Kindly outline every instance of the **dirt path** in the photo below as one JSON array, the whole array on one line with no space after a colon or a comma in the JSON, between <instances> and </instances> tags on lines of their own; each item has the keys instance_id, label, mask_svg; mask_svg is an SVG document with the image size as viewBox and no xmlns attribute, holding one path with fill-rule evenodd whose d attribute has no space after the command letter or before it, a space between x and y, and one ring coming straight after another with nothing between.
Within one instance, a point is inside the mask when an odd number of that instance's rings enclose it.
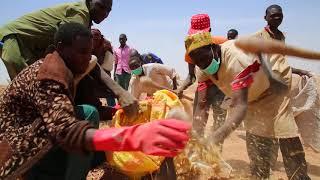
<instances>
[{"instance_id":1,"label":"dirt path","mask_svg":"<svg viewBox=\"0 0 320 180\"><path fill-rule=\"evenodd\" d=\"M233 174L235 175L234 179L248 179L249 175L249 160L247 154L245 140L245 131L236 131L225 141L223 149L223 156L226 161L234 168ZM306 159L308 164L309 175L312 180L320 180L320 154L315 153L311 148L305 148L306 155ZM273 178L277 180L280 179L287 179L283 164L281 153L279 153L278 161L276 167L276 171L273 172Z\"/></svg>"}]
</instances>

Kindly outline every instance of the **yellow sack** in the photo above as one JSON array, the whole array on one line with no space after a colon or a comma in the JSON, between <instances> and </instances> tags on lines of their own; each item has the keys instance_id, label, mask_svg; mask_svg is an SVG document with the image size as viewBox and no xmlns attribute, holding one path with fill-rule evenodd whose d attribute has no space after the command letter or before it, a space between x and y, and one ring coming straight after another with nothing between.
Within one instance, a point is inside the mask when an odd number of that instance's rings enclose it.
<instances>
[{"instance_id":1,"label":"yellow sack","mask_svg":"<svg viewBox=\"0 0 320 180\"><path fill-rule=\"evenodd\" d=\"M177 96L173 93L164 89L159 91L155 92L152 99L144 100L139 102L139 108L140 108L138 117L134 119L129 119L131 118L125 116L123 110L118 110L113 118L113 127L129 126L148 122L160 119L164 119L169 111L173 108L183 108L182 104ZM110 165L114 167L118 170L127 175L134 178L139 178L143 176L153 172L159 169L162 163L165 158L163 157L146 155L141 152L136 151L134 152L113 152L107 154L107 158Z\"/></svg>"}]
</instances>

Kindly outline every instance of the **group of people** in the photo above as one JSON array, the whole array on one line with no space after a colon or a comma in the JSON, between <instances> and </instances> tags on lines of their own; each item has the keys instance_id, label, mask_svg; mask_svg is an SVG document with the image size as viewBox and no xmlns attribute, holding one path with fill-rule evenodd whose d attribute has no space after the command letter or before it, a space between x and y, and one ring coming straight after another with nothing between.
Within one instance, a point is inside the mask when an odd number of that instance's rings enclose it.
<instances>
[{"instance_id":1,"label":"group of people","mask_svg":"<svg viewBox=\"0 0 320 180\"><path fill-rule=\"evenodd\" d=\"M285 56L276 54L252 54L244 52L234 45L239 32L234 29L229 30L226 38L212 35L210 17L206 14L199 14L192 16L189 30L185 42L186 53L185 58L189 71L187 79L181 84L177 80L178 76L174 68L164 65L162 60L153 53L142 54L127 45L127 37L124 33L119 36L120 47L113 49L110 43L98 29L91 28L93 22L99 24L107 17L112 8L112 0L87 0L79 2L68 3L40 10L23 16L0 28L1 57L12 81L0 98L0 179L84 179L91 168L95 153L99 151L141 151L146 154L169 157L174 157L182 151L188 142L191 128L204 137L204 129L208 116L208 109L212 106L215 123L214 130L208 136L212 144L221 144L243 121L246 129L246 141L252 176L258 179L268 179L273 164L280 147L288 179L305 180L310 179L307 173L307 165L303 148L290 104L290 90L293 73L310 75L308 72L290 67ZM138 102L160 89L172 90L181 98L183 91L197 81L198 86L195 94L192 125L188 122L176 119L165 119L128 127L99 130L99 120L110 120L115 110L116 100L128 117L138 116ZM267 7L265 19L268 25L252 36L284 42L286 36L278 29L283 19L282 7L276 5ZM164 179L177 178L170 173L160 176ZM101 105L100 98L106 98L108 106ZM266 70L267 66L272 66L272 72ZM113 70L115 81L110 77Z\"/></svg>"}]
</instances>

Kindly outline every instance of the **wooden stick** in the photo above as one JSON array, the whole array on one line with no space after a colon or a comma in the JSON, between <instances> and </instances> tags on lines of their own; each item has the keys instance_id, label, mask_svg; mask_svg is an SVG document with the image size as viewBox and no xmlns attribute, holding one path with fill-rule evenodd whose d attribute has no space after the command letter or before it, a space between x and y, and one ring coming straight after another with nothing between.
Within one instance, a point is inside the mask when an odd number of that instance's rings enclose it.
<instances>
[{"instance_id":1,"label":"wooden stick","mask_svg":"<svg viewBox=\"0 0 320 180\"><path fill-rule=\"evenodd\" d=\"M269 40L264 39L255 37L243 37L235 41L235 45L241 49L245 51L253 53L280 54L291 56L315 60L319 60L320 58L320 52L304 49L297 47L289 45L287 45L284 43L279 41Z\"/></svg>"}]
</instances>

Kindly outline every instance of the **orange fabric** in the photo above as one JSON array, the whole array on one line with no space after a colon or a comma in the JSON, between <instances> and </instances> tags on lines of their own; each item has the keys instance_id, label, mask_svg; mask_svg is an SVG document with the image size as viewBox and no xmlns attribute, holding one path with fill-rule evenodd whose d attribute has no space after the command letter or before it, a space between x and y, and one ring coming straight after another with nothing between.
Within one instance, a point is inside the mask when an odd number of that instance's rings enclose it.
<instances>
[{"instance_id":1,"label":"orange fabric","mask_svg":"<svg viewBox=\"0 0 320 180\"><path fill-rule=\"evenodd\" d=\"M216 44L222 44L228 40L226 37L222 36L213 36L212 39L213 43ZM190 56L186 53L185 54L185 62L189 63L190 64L194 64Z\"/></svg>"},{"instance_id":2,"label":"orange fabric","mask_svg":"<svg viewBox=\"0 0 320 180\"><path fill-rule=\"evenodd\" d=\"M228 40L226 37L222 36L213 36L212 39L214 44L222 44Z\"/></svg>"}]
</instances>

